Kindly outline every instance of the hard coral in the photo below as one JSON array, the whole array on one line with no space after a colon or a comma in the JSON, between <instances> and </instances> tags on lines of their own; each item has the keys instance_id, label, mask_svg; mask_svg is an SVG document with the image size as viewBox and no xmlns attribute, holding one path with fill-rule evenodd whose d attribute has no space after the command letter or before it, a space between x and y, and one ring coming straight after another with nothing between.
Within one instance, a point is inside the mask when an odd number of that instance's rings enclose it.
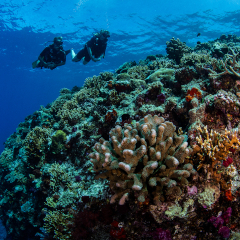
<instances>
[{"instance_id":1,"label":"hard coral","mask_svg":"<svg viewBox=\"0 0 240 240\"><path fill-rule=\"evenodd\" d=\"M178 38L176 39L174 39L174 37L169 40L171 41L167 41L166 44L167 45L166 49L168 56L169 59L173 59L175 60L177 64L179 64L181 59L185 53L189 53L192 52L191 48L187 46L186 45L185 43L181 42Z\"/></svg>"},{"instance_id":2,"label":"hard coral","mask_svg":"<svg viewBox=\"0 0 240 240\"><path fill-rule=\"evenodd\" d=\"M185 157L189 155L192 150L188 148L183 135L179 136L175 133L176 128L172 122L165 121L162 117L147 115L134 125L129 124L125 124L124 128L117 126L110 131L111 141L106 141L102 138L94 147L94 152L89 155L94 165L95 172L103 171L97 178L108 178L110 181L110 187L115 194L111 197L111 204L120 198L119 204L124 204L132 190L138 197L138 201L144 202L147 196L153 194L155 202L159 202L163 197L165 191L169 192L172 188L176 188L177 180L187 184L187 178L192 174L196 174L196 172L191 164L184 164ZM150 188L152 192L148 192Z\"/></svg>"},{"instance_id":3,"label":"hard coral","mask_svg":"<svg viewBox=\"0 0 240 240\"><path fill-rule=\"evenodd\" d=\"M195 155L196 159L194 159L195 164L198 164L198 172L201 168L201 171L204 175L205 179L215 183L220 183L223 190L229 189L229 181L231 176L227 175L225 171L221 171L221 167L229 156L227 155L231 154L230 149L238 150L240 143L237 132L232 132L225 130L226 131L222 134L212 130L209 132L206 125L203 129L199 127L197 128L198 132L198 136L196 138L197 143L193 147L193 153L198 153Z\"/></svg>"}]
</instances>

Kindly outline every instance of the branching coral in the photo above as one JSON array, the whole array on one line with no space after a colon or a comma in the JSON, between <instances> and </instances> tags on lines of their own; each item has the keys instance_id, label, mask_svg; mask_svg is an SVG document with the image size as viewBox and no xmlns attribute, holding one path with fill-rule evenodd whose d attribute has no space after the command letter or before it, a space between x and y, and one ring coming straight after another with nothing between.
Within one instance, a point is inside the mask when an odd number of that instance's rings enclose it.
<instances>
[{"instance_id":1,"label":"branching coral","mask_svg":"<svg viewBox=\"0 0 240 240\"><path fill-rule=\"evenodd\" d=\"M196 174L196 172L191 164L184 164L185 158L189 155L192 150L186 146L189 145L184 140L184 136L178 136L175 131L176 129L172 122L165 121L162 117L147 115L134 125L129 124L125 124L124 128L117 126L110 131L111 141L106 141L102 138L94 147L95 152L90 154L90 158L94 165L95 172L104 171L97 178L108 178L110 181L110 187L115 193L111 199L112 203L120 198L119 204L124 204L126 199L128 199L130 191L134 191L138 197L138 201L144 202L147 196L153 194L155 203L163 199L164 192L174 191L175 192L182 192L177 185L177 181L187 184L187 179L192 174ZM150 188L153 192L148 192Z\"/></svg>"},{"instance_id":2,"label":"branching coral","mask_svg":"<svg viewBox=\"0 0 240 240\"><path fill-rule=\"evenodd\" d=\"M225 171L221 171L222 163L228 159L228 155L230 155L234 149L239 149L240 142L238 138L237 132L232 132L225 130L226 131L222 134L212 130L209 132L206 125L203 129L199 127L197 128L198 132L198 136L196 138L196 143L193 147L193 153L197 153L196 158L198 162L198 172L202 167L207 179L218 183L220 182L223 189L229 188L228 179L229 181L229 175L224 174Z\"/></svg>"},{"instance_id":3,"label":"branching coral","mask_svg":"<svg viewBox=\"0 0 240 240\"><path fill-rule=\"evenodd\" d=\"M224 63L223 60L221 60L222 66L224 69L224 71L220 73L218 73L214 71L209 68L208 69L210 73L209 76L212 77L219 77L226 74L234 75L240 78L240 66L238 62L237 61L237 56L239 55L239 51L238 53L235 53L230 47L230 52L231 50L232 54L228 54Z\"/></svg>"},{"instance_id":4,"label":"branching coral","mask_svg":"<svg viewBox=\"0 0 240 240\"><path fill-rule=\"evenodd\" d=\"M54 234L54 238L57 239L71 239L71 234L72 236L71 230L73 215L74 212L72 210L68 213L64 213L63 211L48 211L44 219L44 228L46 231L46 232Z\"/></svg>"},{"instance_id":5,"label":"branching coral","mask_svg":"<svg viewBox=\"0 0 240 240\"><path fill-rule=\"evenodd\" d=\"M26 150L28 157L29 155L29 160L34 160L39 161L40 159L44 154L44 150L46 150L50 141L50 138L51 130L39 127L36 127L30 131L27 135L24 141L25 150Z\"/></svg>"}]
</instances>

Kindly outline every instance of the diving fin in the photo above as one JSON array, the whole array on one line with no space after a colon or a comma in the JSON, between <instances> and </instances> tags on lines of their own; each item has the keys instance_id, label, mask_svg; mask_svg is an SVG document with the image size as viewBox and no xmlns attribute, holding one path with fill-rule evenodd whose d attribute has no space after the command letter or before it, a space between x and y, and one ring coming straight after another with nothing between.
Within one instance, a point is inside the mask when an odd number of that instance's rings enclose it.
<instances>
[{"instance_id":1,"label":"diving fin","mask_svg":"<svg viewBox=\"0 0 240 240\"><path fill-rule=\"evenodd\" d=\"M37 60L32 63L32 67L33 69L37 67L37 66L40 61L38 60Z\"/></svg>"}]
</instances>

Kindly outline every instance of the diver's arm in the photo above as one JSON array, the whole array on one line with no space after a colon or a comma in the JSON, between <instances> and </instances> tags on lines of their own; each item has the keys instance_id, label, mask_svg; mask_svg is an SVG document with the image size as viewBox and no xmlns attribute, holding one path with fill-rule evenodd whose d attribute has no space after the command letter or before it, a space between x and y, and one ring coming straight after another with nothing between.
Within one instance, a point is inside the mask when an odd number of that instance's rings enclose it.
<instances>
[{"instance_id":1,"label":"diver's arm","mask_svg":"<svg viewBox=\"0 0 240 240\"><path fill-rule=\"evenodd\" d=\"M43 57L41 57L41 54L38 58L38 60L42 63L45 68L48 68L48 63L46 63L43 59Z\"/></svg>"},{"instance_id":2,"label":"diver's arm","mask_svg":"<svg viewBox=\"0 0 240 240\"><path fill-rule=\"evenodd\" d=\"M66 63L62 61L61 63L57 63L51 62L46 65L48 65L48 69L49 68L52 70L59 66L61 66L65 64Z\"/></svg>"},{"instance_id":3,"label":"diver's arm","mask_svg":"<svg viewBox=\"0 0 240 240\"><path fill-rule=\"evenodd\" d=\"M95 58L93 57L91 48L86 45L88 53L91 59L94 61Z\"/></svg>"},{"instance_id":4,"label":"diver's arm","mask_svg":"<svg viewBox=\"0 0 240 240\"><path fill-rule=\"evenodd\" d=\"M92 54L92 52L90 47L87 47L88 53L92 61L96 62L101 60L104 56L104 54L102 54L99 58L95 58Z\"/></svg>"},{"instance_id":5,"label":"diver's arm","mask_svg":"<svg viewBox=\"0 0 240 240\"><path fill-rule=\"evenodd\" d=\"M104 58L105 55L103 54L98 58L94 58L93 56L92 60L95 62L99 61L103 58Z\"/></svg>"}]
</instances>

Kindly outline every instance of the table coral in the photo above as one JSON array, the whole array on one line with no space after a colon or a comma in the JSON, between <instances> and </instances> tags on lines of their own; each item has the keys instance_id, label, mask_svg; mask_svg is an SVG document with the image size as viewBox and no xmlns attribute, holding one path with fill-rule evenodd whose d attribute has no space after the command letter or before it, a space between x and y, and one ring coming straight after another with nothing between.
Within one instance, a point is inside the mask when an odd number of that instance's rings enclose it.
<instances>
[{"instance_id":1,"label":"table coral","mask_svg":"<svg viewBox=\"0 0 240 240\"><path fill-rule=\"evenodd\" d=\"M164 78L165 79L169 80L174 76L175 72L175 70L170 68L162 68L156 71L146 78L146 80L148 83L155 82L159 81Z\"/></svg>"},{"instance_id":2,"label":"table coral","mask_svg":"<svg viewBox=\"0 0 240 240\"><path fill-rule=\"evenodd\" d=\"M177 181L186 182L189 176L196 173L191 164L184 164L184 160L191 153L191 148L187 147L188 143L184 141L184 136L178 136L175 131L176 129L172 122L165 121L162 117L147 115L134 125L129 124L125 124L123 128L118 125L110 131L111 141L106 141L101 138L99 142L95 144L94 149L96 151L89 155L94 165L95 172L103 171L98 177L110 179L110 187L115 193L111 199L112 203L120 198L119 204L124 204L132 189L136 193L140 202L144 202L149 193L148 192L149 187L153 189L154 201L159 203L161 194L162 196L164 192L176 187Z\"/></svg>"}]
</instances>

